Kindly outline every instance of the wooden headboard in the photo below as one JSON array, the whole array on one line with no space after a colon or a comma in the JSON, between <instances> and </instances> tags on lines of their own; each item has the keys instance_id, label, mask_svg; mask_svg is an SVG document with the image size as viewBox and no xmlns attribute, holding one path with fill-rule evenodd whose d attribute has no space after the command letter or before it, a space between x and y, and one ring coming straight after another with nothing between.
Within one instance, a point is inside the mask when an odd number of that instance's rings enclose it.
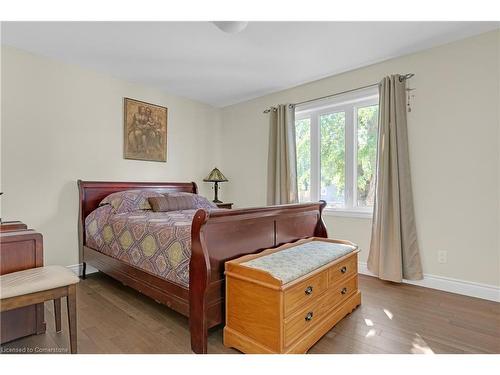
<instances>
[{"instance_id":1,"label":"wooden headboard","mask_svg":"<svg viewBox=\"0 0 500 375\"><path fill-rule=\"evenodd\" d=\"M85 219L92 211L96 209L101 201L107 196L112 193L126 190L139 189L146 189L161 192L187 192L197 194L198 190L195 182L115 182L93 181L86 181L78 180L79 196L79 211L78 220L79 240L80 262L82 261L83 249L83 245L85 242L85 234L84 225Z\"/></svg>"}]
</instances>

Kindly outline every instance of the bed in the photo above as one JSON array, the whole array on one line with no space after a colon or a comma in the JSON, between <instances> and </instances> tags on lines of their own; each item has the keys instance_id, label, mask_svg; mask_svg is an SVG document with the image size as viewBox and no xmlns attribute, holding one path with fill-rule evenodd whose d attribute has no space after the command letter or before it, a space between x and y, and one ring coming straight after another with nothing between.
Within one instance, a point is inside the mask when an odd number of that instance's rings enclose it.
<instances>
[{"instance_id":1,"label":"bed","mask_svg":"<svg viewBox=\"0 0 500 375\"><path fill-rule=\"evenodd\" d=\"M103 199L113 193L133 189L150 190L162 193L184 192L198 194L196 183L162 182L102 182L78 180L79 194L79 214L78 219L80 260L83 264L83 278L87 264L188 317L191 337L191 347L194 353L206 353L208 329L224 322L224 265L225 261L312 236L327 237L327 232L321 216L326 202L306 203L231 210L213 210L199 209L194 212L185 213L185 217L192 218L186 235L190 236L190 252L189 257L175 275L161 275L145 266L122 259L111 251L107 253L102 251L95 242L87 241L85 219L96 210ZM151 214L147 220L156 218Z\"/></svg>"}]
</instances>

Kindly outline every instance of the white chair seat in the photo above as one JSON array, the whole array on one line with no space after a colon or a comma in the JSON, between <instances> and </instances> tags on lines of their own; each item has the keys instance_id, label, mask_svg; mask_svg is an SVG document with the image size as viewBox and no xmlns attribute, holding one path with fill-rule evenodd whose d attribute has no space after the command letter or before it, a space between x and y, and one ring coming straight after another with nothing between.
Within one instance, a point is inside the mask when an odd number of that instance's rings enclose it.
<instances>
[{"instance_id":1,"label":"white chair seat","mask_svg":"<svg viewBox=\"0 0 500 375\"><path fill-rule=\"evenodd\" d=\"M79 279L73 272L62 266L54 265L34 268L11 273L0 276L0 298L3 299L20 296L66 286L78 283Z\"/></svg>"}]
</instances>

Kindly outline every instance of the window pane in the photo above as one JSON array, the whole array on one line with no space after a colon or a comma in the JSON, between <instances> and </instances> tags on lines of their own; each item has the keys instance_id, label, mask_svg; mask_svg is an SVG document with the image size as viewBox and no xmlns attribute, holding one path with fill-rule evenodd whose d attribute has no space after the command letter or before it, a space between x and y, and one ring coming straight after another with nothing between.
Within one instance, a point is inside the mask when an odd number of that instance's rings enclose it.
<instances>
[{"instance_id":1,"label":"window pane","mask_svg":"<svg viewBox=\"0 0 500 375\"><path fill-rule=\"evenodd\" d=\"M321 163L320 167L321 183L321 199L325 200L330 207L345 207L345 112L338 112L320 116L320 153Z\"/></svg>"},{"instance_id":2,"label":"window pane","mask_svg":"<svg viewBox=\"0 0 500 375\"><path fill-rule=\"evenodd\" d=\"M310 175L311 167L311 161L310 146L311 142L310 119L296 120L296 140L297 162L297 178L299 198L299 202L304 202L311 201L310 187L311 185Z\"/></svg>"},{"instance_id":3,"label":"window pane","mask_svg":"<svg viewBox=\"0 0 500 375\"><path fill-rule=\"evenodd\" d=\"M376 166L377 144L378 112L378 105L363 107L357 109L357 197L357 207L372 207L374 203L375 187L375 174Z\"/></svg>"}]
</instances>

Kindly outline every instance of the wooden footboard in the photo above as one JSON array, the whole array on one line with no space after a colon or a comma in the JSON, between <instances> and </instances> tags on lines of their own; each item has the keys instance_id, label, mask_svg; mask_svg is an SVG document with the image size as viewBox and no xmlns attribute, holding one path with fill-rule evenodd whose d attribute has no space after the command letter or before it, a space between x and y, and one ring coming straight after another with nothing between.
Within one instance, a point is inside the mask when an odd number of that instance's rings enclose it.
<instances>
[{"instance_id":1,"label":"wooden footboard","mask_svg":"<svg viewBox=\"0 0 500 375\"><path fill-rule=\"evenodd\" d=\"M192 350L196 353L207 353L207 329L224 321L224 262L248 254L254 253L286 243L313 236L320 237L327 237L327 232L321 216L325 201L315 203L286 205L226 211L219 211L208 213L203 210L198 210L193 219L192 232L192 253L190 263L189 307L189 316Z\"/></svg>"}]
</instances>

